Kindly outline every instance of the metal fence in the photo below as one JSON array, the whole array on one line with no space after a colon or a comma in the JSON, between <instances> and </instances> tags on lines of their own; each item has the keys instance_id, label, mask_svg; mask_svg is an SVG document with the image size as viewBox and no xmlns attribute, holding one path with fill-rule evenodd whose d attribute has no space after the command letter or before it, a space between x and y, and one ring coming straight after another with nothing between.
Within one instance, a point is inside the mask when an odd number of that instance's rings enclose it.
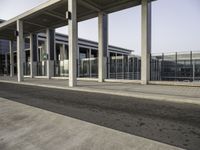
<instances>
[{"instance_id":1,"label":"metal fence","mask_svg":"<svg viewBox=\"0 0 200 150\"><path fill-rule=\"evenodd\" d=\"M108 59L108 65L107 63L108 69L108 78L111 79L118 79L135 80L140 80L141 78L141 60L139 58L131 56L113 56Z\"/></svg>"},{"instance_id":2,"label":"metal fence","mask_svg":"<svg viewBox=\"0 0 200 150\"><path fill-rule=\"evenodd\" d=\"M174 53L158 54L151 56L151 80L156 81L185 81L189 82L196 81L200 81L200 52L181 52L177 53L178 52Z\"/></svg>"}]
</instances>

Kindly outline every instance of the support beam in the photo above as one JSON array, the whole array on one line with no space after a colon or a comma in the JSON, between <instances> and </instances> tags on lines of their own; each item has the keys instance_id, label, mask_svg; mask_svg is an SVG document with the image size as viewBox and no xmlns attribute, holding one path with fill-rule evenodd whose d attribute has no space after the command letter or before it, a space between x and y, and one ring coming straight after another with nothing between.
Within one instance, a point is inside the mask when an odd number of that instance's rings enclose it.
<instances>
[{"instance_id":1,"label":"support beam","mask_svg":"<svg viewBox=\"0 0 200 150\"><path fill-rule=\"evenodd\" d=\"M108 15L101 12L100 11L98 18L98 30L99 34L98 37L99 35L98 44L99 42L98 49L98 80L99 82L103 82L107 77L107 59L108 43Z\"/></svg>"},{"instance_id":2,"label":"support beam","mask_svg":"<svg viewBox=\"0 0 200 150\"><path fill-rule=\"evenodd\" d=\"M9 41L9 45L10 57L10 77L13 77L14 75L14 60L13 47L13 41Z\"/></svg>"},{"instance_id":3,"label":"support beam","mask_svg":"<svg viewBox=\"0 0 200 150\"><path fill-rule=\"evenodd\" d=\"M49 29L49 27L46 31L46 46L47 62L47 76L49 80L53 75L54 77L54 57L55 41L55 30Z\"/></svg>"},{"instance_id":4,"label":"support beam","mask_svg":"<svg viewBox=\"0 0 200 150\"><path fill-rule=\"evenodd\" d=\"M77 57L78 39L78 35L77 18L77 0L68 0L68 10L71 14L71 18L68 20L68 24L69 42L69 87L73 87L77 85Z\"/></svg>"},{"instance_id":5,"label":"support beam","mask_svg":"<svg viewBox=\"0 0 200 150\"><path fill-rule=\"evenodd\" d=\"M23 80L23 70L24 56L23 57L24 53L24 45L23 30L23 21L19 20L17 20L17 29L18 33L17 40L17 66L18 82L24 81Z\"/></svg>"},{"instance_id":6,"label":"support beam","mask_svg":"<svg viewBox=\"0 0 200 150\"><path fill-rule=\"evenodd\" d=\"M37 41L37 36L36 34L32 34L31 32L30 37L30 77L32 78L37 75L37 50L38 52L37 48L38 50Z\"/></svg>"},{"instance_id":7,"label":"support beam","mask_svg":"<svg viewBox=\"0 0 200 150\"><path fill-rule=\"evenodd\" d=\"M148 84L148 82L150 79L150 66L151 44L151 2L148 1L150 0L142 0L142 30L141 49L142 47L141 54L141 76L142 84Z\"/></svg>"}]
</instances>

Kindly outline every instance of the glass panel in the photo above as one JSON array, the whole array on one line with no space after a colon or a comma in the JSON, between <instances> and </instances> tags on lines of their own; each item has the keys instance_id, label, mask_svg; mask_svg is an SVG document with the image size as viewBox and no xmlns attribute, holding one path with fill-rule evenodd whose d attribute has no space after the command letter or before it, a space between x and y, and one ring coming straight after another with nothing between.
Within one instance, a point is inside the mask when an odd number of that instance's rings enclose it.
<instances>
[{"instance_id":1,"label":"glass panel","mask_svg":"<svg viewBox=\"0 0 200 150\"><path fill-rule=\"evenodd\" d=\"M93 78L97 78L98 76L98 58L92 58L90 59L91 69L91 77Z\"/></svg>"},{"instance_id":2,"label":"glass panel","mask_svg":"<svg viewBox=\"0 0 200 150\"><path fill-rule=\"evenodd\" d=\"M54 64L54 73L56 77L68 77L69 73L69 61L68 60L64 60L62 61L55 61Z\"/></svg>"}]
</instances>

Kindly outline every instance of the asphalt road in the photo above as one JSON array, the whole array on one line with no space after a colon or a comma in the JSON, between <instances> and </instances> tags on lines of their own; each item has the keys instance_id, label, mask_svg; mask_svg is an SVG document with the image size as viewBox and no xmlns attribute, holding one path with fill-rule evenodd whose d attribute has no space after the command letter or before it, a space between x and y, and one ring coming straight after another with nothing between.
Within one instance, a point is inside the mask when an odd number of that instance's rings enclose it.
<instances>
[{"instance_id":1,"label":"asphalt road","mask_svg":"<svg viewBox=\"0 0 200 150\"><path fill-rule=\"evenodd\" d=\"M109 95L65 90L61 90L13 84L0 83L0 96L7 99L54 112L67 116L85 121L120 131L164 143L189 150L199 150L200 146L200 105L170 103L166 102L157 101L134 98L124 97Z\"/></svg>"}]
</instances>

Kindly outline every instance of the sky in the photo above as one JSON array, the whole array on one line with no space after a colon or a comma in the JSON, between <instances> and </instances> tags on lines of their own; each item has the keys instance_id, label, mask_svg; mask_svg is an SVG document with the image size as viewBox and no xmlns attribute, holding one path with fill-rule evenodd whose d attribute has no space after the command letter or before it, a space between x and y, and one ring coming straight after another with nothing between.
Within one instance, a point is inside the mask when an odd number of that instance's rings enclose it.
<instances>
[{"instance_id":1,"label":"sky","mask_svg":"<svg viewBox=\"0 0 200 150\"><path fill-rule=\"evenodd\" d=\"M152 3L152 53L174 52L193 51L200 51L200 0L158 0ZM109 14L109 44L134 50L136 54L141 54L141 7L137 5L137 7L126 9L115 13ZM0 0L0 19L8 20L28 10L37 6L42 3L43 3L49 0ZM97 18L95 18L79 23L79 37L95 41L99 40L98 39L98 22ZM56 30L56 31L64 34L68 34L67 27L63 27Z\"/></svg>"}]
</instances>

